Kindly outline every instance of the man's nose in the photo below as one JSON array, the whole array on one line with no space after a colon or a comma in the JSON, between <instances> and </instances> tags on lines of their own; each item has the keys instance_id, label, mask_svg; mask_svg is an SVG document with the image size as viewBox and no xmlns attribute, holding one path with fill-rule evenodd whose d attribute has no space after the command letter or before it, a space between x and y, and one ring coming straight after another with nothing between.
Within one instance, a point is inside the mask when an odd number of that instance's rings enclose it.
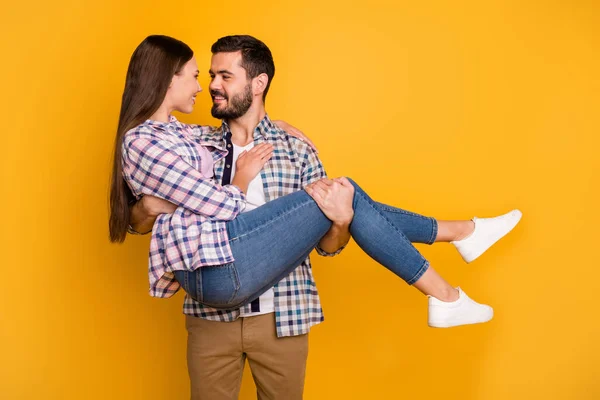
<instances>
[{"instance_id":1,"label":"man's nose","mask_svg":"<svg viewBox=\"0 0 600 400\"><path fill-rule=\"evenodd\" d=\"M220 90L221 88L221 81L217 76L210 81L209 88L209 90Z\"/></svg>"}]
</instances>

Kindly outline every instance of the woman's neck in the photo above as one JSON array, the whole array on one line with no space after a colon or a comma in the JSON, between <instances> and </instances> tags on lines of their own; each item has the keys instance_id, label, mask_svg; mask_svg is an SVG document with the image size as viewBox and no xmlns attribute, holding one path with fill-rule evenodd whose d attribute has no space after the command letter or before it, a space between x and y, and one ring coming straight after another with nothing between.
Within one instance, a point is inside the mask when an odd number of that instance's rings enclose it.
<instances>
[{"instance_id":1,"label":"woman's neck","mask_svg":"<svg viewBox=\"0 0 600 400\"><path fill-rule=\"evenodd\" d=\"M155 121L167 123L169 122L169 118L171 113L169 111L166 107L162 106L148 119Z\"/></svg>"}]
</instances>

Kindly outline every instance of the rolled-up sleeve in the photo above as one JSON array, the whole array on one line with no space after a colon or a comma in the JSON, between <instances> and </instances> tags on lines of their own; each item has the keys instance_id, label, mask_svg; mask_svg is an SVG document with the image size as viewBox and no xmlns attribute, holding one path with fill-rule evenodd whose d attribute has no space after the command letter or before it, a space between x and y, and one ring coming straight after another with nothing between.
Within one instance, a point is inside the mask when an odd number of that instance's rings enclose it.
<instances>
[{"instance_id":1,"label":"rolled-up sleeve","mask_svg":"<svg viewBox=\"0 0 600 400\"><path fill-rule=\"evenodd\" d=\"M123 171L138 188L141 194L159 197L179 206L183 207L197 214L201 214L215 220L232 220L246 207L245 195L237 186L231 185L222 186L207 178L175 152L171 143L167 141L153 138L136 137L130 140L125 140L123 146Z\"/></svg>"},{"instance_id":2,"label":"rolled-up sleeve","mask_svg":"<svg viewBox=\"0 0 600 400\"><path fill-rule=\"evenodd\" d=\"M339 254L345 249L346 245L344 245L336 251L332 253L330 253L324 250L318 245L315 247L316 253L322 256L331 257L335 256Z\"/></svg>"}]
</instances>

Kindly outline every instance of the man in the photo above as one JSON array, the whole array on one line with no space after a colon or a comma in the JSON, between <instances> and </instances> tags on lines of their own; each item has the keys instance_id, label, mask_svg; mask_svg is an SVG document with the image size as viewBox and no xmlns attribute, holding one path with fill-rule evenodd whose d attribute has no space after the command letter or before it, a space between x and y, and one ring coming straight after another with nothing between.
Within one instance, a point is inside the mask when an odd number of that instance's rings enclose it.
<instances>
[{"instance_id":1,"label":"man","mask_svg":"<svg viewBox=\"0 0 600 400\"><path fill-rule=\"evenodd\" d=\"M226 400L238 398L244 364L247 357L256 385L259 399L302 399L308 347L308 333L311 327L323 321L322 311L308 257L289 275L255 301L237 310L224 311L206 307L186 296L184 304L188 334L188 365L193 399ZM221 127L208 132L203 139L229 151L228 156L215 164L215 179L227 185L235 173L235 162L240 153L266 141L274 146L273 157L248 187L246 212L276 198L302 189L309 185L329 194L329 199L321 208L333 222L332 228L322 239L317 250L319 254L330 256L338 254L348 242L352 208L347 196L335 196L343 188L337 182L321 179L326 177L323 167L315 152L306 143L288 135L271 122L265 110L265 101L275 70L271 52L265 44L251 36L228 36L218 40L212 47L210 94L213 100L212 116L223 120ZM132 224L135 230L143 233L151 228L157 214L173 211L174 206L156 198L145 198L132 208Z\"/></svg>"}]
</instances>

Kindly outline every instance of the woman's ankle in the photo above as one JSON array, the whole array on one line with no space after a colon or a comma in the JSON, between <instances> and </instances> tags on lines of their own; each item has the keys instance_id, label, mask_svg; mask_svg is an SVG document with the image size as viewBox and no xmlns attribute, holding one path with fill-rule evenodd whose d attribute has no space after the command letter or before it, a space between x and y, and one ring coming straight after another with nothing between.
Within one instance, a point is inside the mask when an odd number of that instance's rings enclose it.
<instances>
[{"instance_id":1,"label":"woman's ankle","mask_svg":"<svg viewBox=\"0 0 600 400\"><path fill-rule=\"evenodd\" d=\"M438 220L438 229L436 238L434 242L448 242L459 241L464 239L468 237L474 232L475 226L474 222L472 220L464 221L452 221Z\"/></svg>"},{"instance_id":2,"label":"woman's ankle","mask_svg":"<svg viewBox=\"0 0 600 400\"><path fill-rule=\"evenodd\" d=\"M436 291L435 295L431 295L440 301L447 302L452 302L458 300L459 296L459 292L458 289L451 287L446 287Z\"/></svg>"},{"instance_id":3,"label":"woman's ankle","mask_svg":"<svg viewBox=\"0 0 600 400\"><path fill-rule=\"evenodd\" d=\"M463 223L461 223L461 229L457 230L456 236L454 240L452 241L459 241L468 238L473 233L475 228L475 223L471 220L467 220L469 221L463 221Z\"/></svg>"}]
</instances>

